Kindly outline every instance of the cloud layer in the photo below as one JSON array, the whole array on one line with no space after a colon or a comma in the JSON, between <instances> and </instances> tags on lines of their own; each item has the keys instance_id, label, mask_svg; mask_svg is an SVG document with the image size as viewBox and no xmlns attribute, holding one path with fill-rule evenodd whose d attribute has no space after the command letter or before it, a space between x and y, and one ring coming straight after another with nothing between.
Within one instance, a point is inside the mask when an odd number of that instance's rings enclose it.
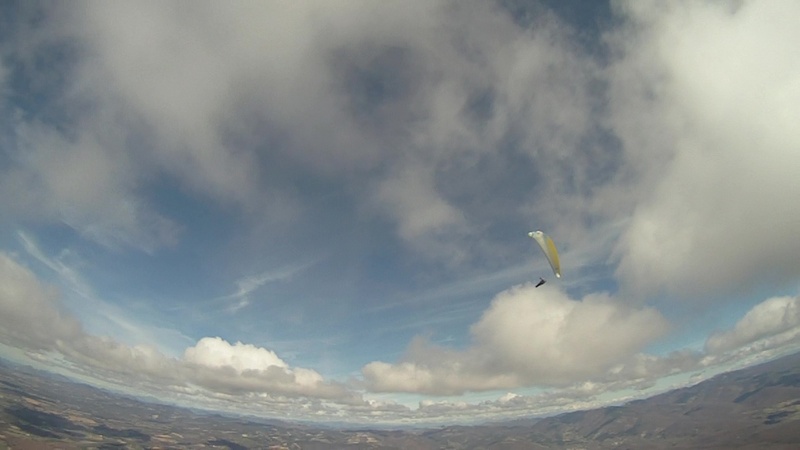
<instances>
[{"instance_id":1,"label":"cloud layer","mask_svg":"<svg viewBox=\"0 0 800 450\"><path fill-rule=\"evenodd\" d=\"M661 6L655 2L613 2L622 26L605 34L610 57L603 58L580 48L576 35L553 14L541 14L527 30L518 26L511 16L485 2L444 2L427 5L366 5L353 1L325 7L197 3L190 12L177 5L125 5L90 2L49 10L41 27L32 26L37 8L22 16L4 52L8 84L23 76L60 93L46 99L59 115L31 118L30 104L6 112L13 125L12 164L3 174L4 203L18 214L64 221L90 239L112 247L130 246L151 252L179 241L182 227L143 196L140 187L158 174L168 175L194 193L271 221L298 221L312 204L295 194L297 186L283 184L275 167L294 170L297 177L321 177L353 195L358 207L389 220L400 239L427 257L464 264L493 256L486 247L466 245L502 213L521 223L534 215L543 227L558 229L560 241L581 246L592 234L584 224L631 215L616 246L619 280L646 293L663 288L691 295L768 278L783 283L798 273L795 243L790 237L800 215L791 193L800 190L793 168L798 166L797 136L790 131L798 116L797 62L790 43L797 40L793 2ZM33 60L57 52L53 70L68 74L54 83L51 72L36 71ZM516 210L498 210L498 192L518 202Z\"/></svg>"},{"instance_id":2,"label":"cloud layer","mask_svg":"<svg viewBox=\"0 0 800 450\"><path fill-rule=\"evenodd\" d=\"M464 419L473 420L496 415L509 417L529 411L549 412L596 405L601 394L626 388L647 389L661 377L734 363L735 358L756 358L779 353L796 344L800 331L797 297L771 298L753 308L732 329L714 334L707 340L705 353L679 352L660 357L637 353L649 342L663 334L668 324L654 309L634 309L603 295L592 295L575 301L557 289L523 285L499 294L472 329L474 343L465 350L448 349L419 339L412 343L404 359L396 363L372 362L363 367L363 380L349 385L325 379L315 370L291 366L270 349L240 342L232 344L218 337L204 337L177 358L168 357L149 345L125 346L111 338L89 334L72 315L61 310L56 290L43 286L31 272L6 254L0 254L0 334L4 343L26 351L29 357L46 363L55 353L67 371L128 391L195 406L245 411L255 414L301 418L310 413L357 422L376 420L391 422ZM401 392L449 396L469 391L511 389L528 386L550 386L558 388L536 396L507 395L490 402L422 401L416 411L391 401L365 400L368 392Z\"/></svg>"}]
</instances>

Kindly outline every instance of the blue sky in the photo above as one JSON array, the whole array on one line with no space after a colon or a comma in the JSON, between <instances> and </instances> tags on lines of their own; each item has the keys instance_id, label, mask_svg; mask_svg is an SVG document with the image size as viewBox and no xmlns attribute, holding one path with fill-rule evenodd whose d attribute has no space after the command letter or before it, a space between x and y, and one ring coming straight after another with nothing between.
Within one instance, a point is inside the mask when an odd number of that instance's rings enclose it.
<instances>
[{"instance_id":1,"label":"blue sky","mask_svg":"<svg viewBox=\"0 0 800 450\"><path fill-rule=\"evenodd\" d=\"M6 2L0 21L0 352L5 356L123 391L192 406L294 419L390 425L481 421L560 412L637 397L793 351L800 345L800 240L800 176L800 64L796 56L798 4L794 1L664 2L636 1L598 2L438 1L400 2ZM538 228L552 236L561 252L563 278L556 280L528 232Z\"/></svg>"}]
</instances>

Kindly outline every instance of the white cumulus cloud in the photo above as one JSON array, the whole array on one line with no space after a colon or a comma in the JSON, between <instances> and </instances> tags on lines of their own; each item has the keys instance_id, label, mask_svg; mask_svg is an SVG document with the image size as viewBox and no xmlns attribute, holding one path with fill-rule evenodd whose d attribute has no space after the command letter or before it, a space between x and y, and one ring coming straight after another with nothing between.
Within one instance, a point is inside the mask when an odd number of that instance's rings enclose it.
<instances>
[{"instance_id":1,"label":"white cumulus cloud","mask_svg":"<svg viewBox=\"0 0 800 450\"><path fill-rule=\"evenodd\" d=\"M245 344L238 342L232 345L219 337L204 337L195 346L187 348L184 354L184 360L191 363L211 367L231 367L239 374L248 370L263 370L273 367L287 368L287 364L276 355L273 351L250 344Z\"/></svg>"},{"instance_id":2,"label":"white cumulus cloud","mask_svg":"<svg viewBox=\"0 0 800 450\"><path fill-rule=\"evenodd\" d=\"M782 343L787 339L781 339L781 334L787 333L791 334L785 338L796 340L800 334L800 298L796 297L783 296L768 299L752 308L742 319L738 321L732 329L719 332L710 336L706 343L706 348L709 353L715 354L738 349L753 344L762 339L773 338L778 343Z\"/></svg>"},{"instance_id":3,"label":"white cumulus cloud","mask_svg":"<svg viewBox=\"0 0 800 450\"><path fill-rule=\"evenodd\" d=\"M625 360L667 330L667 323L656 310L632 308L606 295L590 295L580 300L573 300L560 290L548 287L536 288L528 284L499 293L478 322L471 327L473 342L470 348L462 351L434 346L420 339L411 344L405 359L394 364L377 361L366 365L362 371L370 389L376 391L418 392L432 394L452 394L462 392L539 385L565 385L584 379L601 376L613 365Z\"/></svg>"}]
</instances>

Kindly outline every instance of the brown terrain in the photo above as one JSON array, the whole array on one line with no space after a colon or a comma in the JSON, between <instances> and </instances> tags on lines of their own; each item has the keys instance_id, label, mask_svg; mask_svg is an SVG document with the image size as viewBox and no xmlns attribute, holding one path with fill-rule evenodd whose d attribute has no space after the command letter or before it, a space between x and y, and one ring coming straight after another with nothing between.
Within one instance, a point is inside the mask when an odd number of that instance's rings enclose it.
<instances>
[{"instance_id":1,"label":"brown terrain","mask_svg":"<svg viewBox=\"0 0 800 450\"><path fill-rule=\"evenodd\" d=\"M173 449L215 448L222 449L497 449L650 449L683 448L706 449L800 449L800 353L757 366L720 375L699 384L624 405L566 414L543 419L477 426L451 426L428 430L353 430L325 428L277 421L230 417L131 399L29 368L0 362L0 449L120 449L124 448Z\"/></svg>"}]
</instances>

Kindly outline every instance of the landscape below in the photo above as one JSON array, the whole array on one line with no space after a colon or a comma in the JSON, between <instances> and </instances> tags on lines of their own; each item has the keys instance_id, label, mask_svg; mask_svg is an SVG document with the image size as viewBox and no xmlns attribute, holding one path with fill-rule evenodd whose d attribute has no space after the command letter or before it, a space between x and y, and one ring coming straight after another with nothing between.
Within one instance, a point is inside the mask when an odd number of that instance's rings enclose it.
<instances>
[{"instance_id":1,"label":"landscape below","mask_svg":"<svg viewBox=\"0 0 800 450\"><path fill-rule=\"evenodd\" d=\"M26 367L0 361L0 448L27 449L143 448L314 449L336 448L371 449L479 449L611 448L796 449L800 444L800 357L799 353L753 367L720 375L691 387L679 389L624 405L571 413L543 419L474 426L450 426L424 430L395 430L341 429L253 418L237 418L135 400Z\"/></svg>"}]
</instances>

